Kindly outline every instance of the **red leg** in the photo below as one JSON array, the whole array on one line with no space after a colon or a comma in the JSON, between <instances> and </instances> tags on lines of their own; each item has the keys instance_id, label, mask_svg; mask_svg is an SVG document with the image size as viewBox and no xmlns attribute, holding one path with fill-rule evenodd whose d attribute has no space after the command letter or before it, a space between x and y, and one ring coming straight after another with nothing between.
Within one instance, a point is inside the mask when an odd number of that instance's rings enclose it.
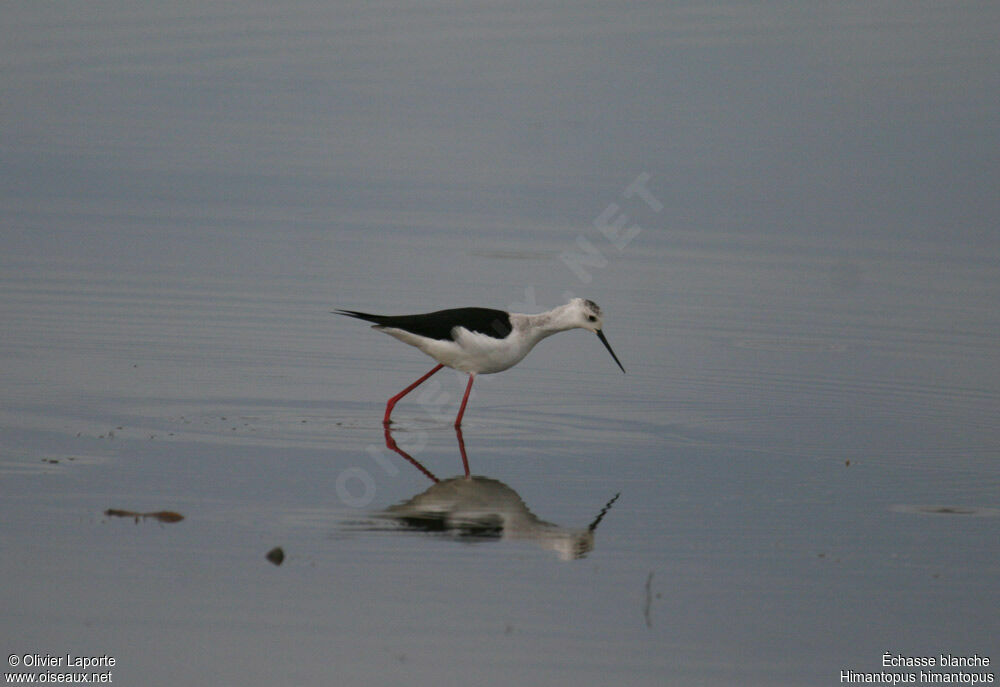
<instances>
[{"instance_id":1,"label":"red leg","mask_svg":"<svg viewBox=\"0 0 1000 687\"><path fill-rule=\"evenodd\" d=\"M474 375L470 372L469 377L469 381L454 425L457 429L460 427L462 418L464 414L467 402L470 394L474 379Z\"/></svg>"},{"instance_id":2,"label":"red leg","mask_svg":"<svg viewBox=\"0 0 1000 687\"><path fill-rule=\"evenodd\" d=\"M455 428L457 437L464 470L466 479L470 477L470 470L462 433L460 426L456 426Z\"/></svg>"},{"instance_id":3,"label":"red leg","mask_svg":"<svg viewBox=\"0 0 1000 687\"><path fill-rule=\"evenodd\" d=\"M383 422L384 425L389 425L391 421L390 418L391 413L396 403L410 392L443 367L443 364L438 364L425 375L399 393L388 400L385 414Z\"/></svg>"},{"instance_id":4,"label":"red leg","mask_svg":"<svg viewBox=\"0 0 1000 687\"><path fill-rule=\"evenodd\" d=\"M384 436L387 448L398 454L408 461L426 476L436 483L440 480L418 461L400 448L399 448L391 434L391 431L388 425L384 425Z\"/></svg>"}]
</instances>

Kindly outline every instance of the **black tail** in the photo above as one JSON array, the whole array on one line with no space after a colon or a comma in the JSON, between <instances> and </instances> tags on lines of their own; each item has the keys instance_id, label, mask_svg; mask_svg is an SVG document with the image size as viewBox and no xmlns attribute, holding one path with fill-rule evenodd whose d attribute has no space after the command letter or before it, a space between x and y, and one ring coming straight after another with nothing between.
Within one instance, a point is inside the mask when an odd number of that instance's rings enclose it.
<instances>
[{"instance_id":1,"label":"black tail","mask_svg":"<svg viewBox=\"0 0 1000 687\"><path fill-rule=\"evenodd\" d=\"M331 311L331 314L337 314L351 317L371 322L377 324L384 324L384 320L388 318L385 316L371 314L357 311L343 310Z\"/></svg>"}]
</instances>

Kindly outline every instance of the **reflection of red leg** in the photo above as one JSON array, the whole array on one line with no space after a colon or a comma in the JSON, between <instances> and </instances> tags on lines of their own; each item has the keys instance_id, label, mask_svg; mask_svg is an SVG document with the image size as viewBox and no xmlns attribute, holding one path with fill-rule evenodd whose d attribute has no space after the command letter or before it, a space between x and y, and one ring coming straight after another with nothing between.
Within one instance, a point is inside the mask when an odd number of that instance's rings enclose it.
<instances>
[{"instance_id":1,"label":"reflection of red leg","mask_svg":"<svg viewBox=\"0 0 1000 687\"><path fill-rule=\"evenodd\" d=\"M470 477L470 471L461 428L456 425L455 429L464 469L465 475L466 478Z\"/></svg>"},{"instance_id":2,"label":"reflection of red leg","mask_svg":"<svg viewBox=\"0 0 1000 687\"><path fill-rule=\"evenodd\" d=\"M457 416L455 422L455 429L460 428L462 418L464 414L467 402L470 394L474 379L474 375L470 372L469 377L469 381Z\"/></svg>"},{"instance_id":3,"label":"reflection of red leg","mask_svg":"<svg viewBox=\"0 0 1000 687\"><path fill-rule=\"evenodd\" d=\"M439 481L437 477L420 463L400 448L397 445L391 434L389 426L385 424L384 429L385 444L388 448L401 456L415 466L421 472L435 483Z\"/></svg>"},{"instance_id":4,"label":"reflection of red leg","mask_svg":"<svg viewBox=\"0 0 1000 687\"><path fill-rule=\"evenodd\" d=\"M384 425L388 425L391 422L390 417L392 411L396 403L410 392L443 367L443 364L439 364L412 384L399 393L388 400L383 422Z\"/></svg>"}]
</instances>

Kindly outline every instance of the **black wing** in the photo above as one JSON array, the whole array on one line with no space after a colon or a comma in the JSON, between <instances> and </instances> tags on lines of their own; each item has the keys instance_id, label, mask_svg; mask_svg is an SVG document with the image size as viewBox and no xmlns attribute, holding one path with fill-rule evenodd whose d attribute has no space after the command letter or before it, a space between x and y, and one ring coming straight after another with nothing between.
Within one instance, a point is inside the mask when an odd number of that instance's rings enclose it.
<instances>
[{"instance_id":1,"label":"black wing","mask_svg":"<svg viewBox=\"0 0 1000 687\"><path fill-rule=\"evenodd\" d=\"M417 335L439 340L453 340L452 331L457 326L498 339L506 338L512 330L509 314L505 311L483 308L470 307L443 310L424 314L391 316L370 314L356 311L342 310L335 311L336 313L368 321L380 326L400 329Z\"/></svg>"}]
</instances>

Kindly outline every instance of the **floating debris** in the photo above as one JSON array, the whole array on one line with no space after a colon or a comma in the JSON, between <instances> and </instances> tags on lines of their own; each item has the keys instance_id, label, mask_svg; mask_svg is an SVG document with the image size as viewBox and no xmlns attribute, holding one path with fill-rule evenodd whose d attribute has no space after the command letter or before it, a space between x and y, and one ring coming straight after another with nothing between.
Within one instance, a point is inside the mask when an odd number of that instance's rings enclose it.
<instances>
[{"instance_id":1,"label":"floating debris","mask_svg":"<svg viewBox=\"0 0 1000 687\"><path fill-rule=\"evenodd\" d=\"M652 589L652 580L655 572L651 570L648 574L645 584L645 598L643 610L646 627L651 629L652 625L652 620L651 611L653 598Z\"/></svg>"},{"instance_id":2,"label":"floating debris","mask_svg":"<svg viewBox=\"0 0 1000 687\"><path fill-rule=\"evenodd\" d=\"M275 547L266 554L266 559L276 566L280 566L284 560L285 556L283 549L280 547Z\"/></svg>"},{"instance_id":3,"label":"floating debris","mask_svg":"<svg viewBox=\"0 0 1000 687\"><path fill-rule=\"evenodd\" d=\"M176 512L170 511L161 511L141 513L127 510L117 509L107 509L104 513L105 516L112 517L133 518L137 524L142 519L151 519L156 520L162 523L174 523L179 522L184 519L184 516Z\"/></svg>"},{"instance_id":4,"label":"floating debris","mask_svg":"<svg viewBox=\"0 0 1000 687\"><path fill-rule=\"evenodd\" d=\"M1000 516L1000 509L988 507L943 505L920 505L899 504L889 507L891 512L925 515L962 516L973 517L995 517Z\"/></svg>"}]
</instances>

